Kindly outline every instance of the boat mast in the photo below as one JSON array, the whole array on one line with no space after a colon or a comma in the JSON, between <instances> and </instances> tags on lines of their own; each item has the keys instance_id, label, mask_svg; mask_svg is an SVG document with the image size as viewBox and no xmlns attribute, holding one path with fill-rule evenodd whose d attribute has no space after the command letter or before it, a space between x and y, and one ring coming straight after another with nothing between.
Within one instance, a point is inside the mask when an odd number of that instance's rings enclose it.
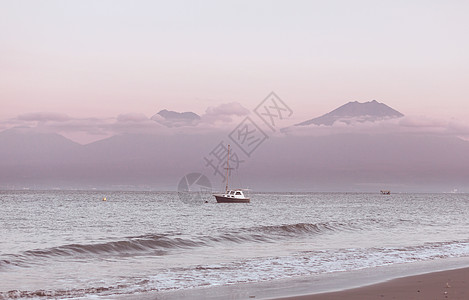
<instances>
[{"instance_id":1,"label":"boat mast","mask_svg":"<svg viewBox=\"0 0 469 300\"><path fill-rule=\"evenodd\" d=\"M230 145L228 145L228 152L227 159L226 176L226 181L225 194L229 193L228 192L228 185L229 169L229 161L230 149Z\"/></svg>"}]
</instances>

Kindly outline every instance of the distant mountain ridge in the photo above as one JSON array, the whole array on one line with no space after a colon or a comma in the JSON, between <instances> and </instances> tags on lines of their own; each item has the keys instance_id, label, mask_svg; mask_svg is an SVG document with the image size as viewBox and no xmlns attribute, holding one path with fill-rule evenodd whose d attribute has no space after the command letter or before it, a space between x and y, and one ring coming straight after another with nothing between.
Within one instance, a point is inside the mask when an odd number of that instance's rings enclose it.
<instances>
[{"instance_id":1,"label":"distant mountain ridge","mask_svg":"<svg viewBox=\"0 0 469 300\"><path fill-rule=\"evenodd\" d=\"M16 127L0 132L0 159L5 164L35 164L47 161L55 162L68 161L76 156L78 152L83 146L56 133L44 132L40 132L34 128L24 127Z\"/></svg>"},{"instance_id":2,"label":"distant mountain ridge","mask_svg":"<svg viewBox=\"0 0 469 300\"><path fill-rule=\"evenodd\" d=\"M234 146L233 150L239 157L239 167L244 181L259 191L366 191L375 192L385 188L393 191L425 191L436 192L458 190L469 193L469 142L453 136L399 132L378 131L371 134L359 131L350 132L339 127L332 134L318 135L288 134L280 136L273 136L249 158L243 155L239 147ZM214 189L225 186L206 159L217 165L217 157L214 151L219 144L227 142L226 135L217 131L191 130L189 134L177 129L171 134L146 133L117 135L85 145L78 144L58 134L38 128L21 127L0 131L0 189L42 188L101 189L143 189L176 190L178 181L189 172L202 172L210 176ZM371 112L362 110L363 104L352 103L344 106L347 111L341 116L354 117ZM398 117L402 115L388 107L381 114L375 111L373 115L376 119ZM342 122L347 119L337 117L337 111L333 116ZM350 107L358 108L355 114L351 112ZM383 107L371 101L372 107Z\"/></svg>"},{"instance_id":3,"label":"distant mountain ridge","mask_svg":"<svg viewBox=\"0 0 469 300\"><path fill-rule=\"evenodd\" d=\"M462 191L468 191L469 165L469 142L453 137L399 134L351 134L347 133L322 136L300 136L290 135L269 138L268 147L259 147L247 163L246 157L241 156L240 171L244 181L249 183L258 190L352 191L378 191L384 188L403 191L449 191L457 188ZM55 133L40 133L34 129L0 131L0 188L98 188L115 188L126 187L132 189L141 187L174 190L181 177L190 172L198 171L211 175L215 171L206 164L205 158L212 159L211 153L222 137L219 133L179 134L162 136L146 134L128 134L115 136L86 145L77 144ZM215 189L223 185L220 178L214 175L212 183ZM239 149L233 148L240 155Z\"/></svg>"},{"instance_id":4,"label":"distant mountain ridge","mask_svg":"<svg viewBox=\"0 0 469 300\"><path fill-rule=\"evenodd\" d=\"M373 122L385 119L399 118L405 115L383 103L374 100L367 102L361 103L357 101L347 103L332 111L319 117L308 120L301 123L295 124L295 126L320 125L332 126L336 122L342 122L348 124L355 122Z\"/></svg>"}]
</instances>

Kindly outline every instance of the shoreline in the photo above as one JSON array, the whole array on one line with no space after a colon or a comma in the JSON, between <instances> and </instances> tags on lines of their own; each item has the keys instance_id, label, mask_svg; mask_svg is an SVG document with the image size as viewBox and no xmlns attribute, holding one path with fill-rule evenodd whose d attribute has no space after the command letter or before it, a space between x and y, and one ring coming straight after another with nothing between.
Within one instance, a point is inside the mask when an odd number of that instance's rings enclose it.
<instances>
[{"instance_id":1,"label":"shoreline","mask_svg":"<svg viewBox=\"0 0 469 300\"><path fill-rule=\"evenodd\" d=\"M462 300L469 299L469 268L462 268L460 269L442 271L394 279L380 283L341 291L315 294L276 298L272 298L269 300L331 300L348 299L352 300L371 299L449 299Z\"/></svg>"},{"instance_id":2,"label":"shoreline","mask_svg":"<svg viewBox=\"0 0 469 300\"><path fill-rule=\"evenodd\" d=\"M435 261L424 261L412 263L397 264L357 270L313 275L304 277L298 277L259 282L242 283L220 286L212 286L174 291L158 292L146 292L139 294L117 296L112 299L167 300L188 300L249 299L282 300L355 299L392 299L392 296L380 297L385 294L390 295L393 290L398 289L405 291L405 295L395 299L430 299L422 294L410 294L414 286L421 281L431 287L441 287L440 281L445 280L443 289L449 281L452 299L469 299L469 257L440 259ZM467 278L465 282L466 290L466 298L454 298L454 293L460 288L460 284L452 281ZM440 279L440 274L445 275L447 279ZM384 289L380 295L375 292ZM350 298L355 295L361 295L356 298ZM406 286L405 282L413 282ZM372 298L366 298L368 294ZM418 296L423 298L414 298Z\"/></svg>"}]
</instances>

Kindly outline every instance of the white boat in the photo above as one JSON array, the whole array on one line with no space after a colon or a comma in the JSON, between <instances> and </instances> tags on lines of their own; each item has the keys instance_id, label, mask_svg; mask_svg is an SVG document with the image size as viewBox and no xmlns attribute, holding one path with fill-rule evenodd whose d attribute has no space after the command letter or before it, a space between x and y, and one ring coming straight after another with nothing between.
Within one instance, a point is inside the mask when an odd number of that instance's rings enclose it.
<instances>
[{"instance_id":1,"label":"white boat","mask_svg":"<svg viewBox=\"0 0 469 300\"><path fill-rule=\"evenodd\" d=\"M236 189L234 190L229 190L224 194L214 195L218 203L249 203L251 199L246 197L241 189Z\"/></svg>"},{"instance_id":2,"label":"white boat","mask_svg":"<svg viewBox=\"0 0 469 300\"><path fill-rule=\"evenodd\" d=\"M227 170L226 176L226 180L225 193L223 194L213 194L216 199L217 203L248 203L250 202L250 198L246 197L244 194L242 189L229 189L228 178L229 180L229 163L230 149L230 145L228 145L227 166L225 169Z\"/></svg>"}]
</instances>

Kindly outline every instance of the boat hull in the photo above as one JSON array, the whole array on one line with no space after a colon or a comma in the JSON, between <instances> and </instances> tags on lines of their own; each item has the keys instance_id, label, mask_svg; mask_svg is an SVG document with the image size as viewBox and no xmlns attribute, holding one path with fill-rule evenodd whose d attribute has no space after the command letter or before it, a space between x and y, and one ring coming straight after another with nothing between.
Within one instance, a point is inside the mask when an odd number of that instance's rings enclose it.
<instances>
[{"instance_id":1,"label":"boat hull","mask_svg":"<svg viewBox=\"0 0 469 300\"><path fill-rule=\"evenodd\" d=\"M217 203L250 203L250 199L248 198L241 198L227 197L220 195L214 195L214 196L216 199Z\"/></svg>"}]
</instances>

